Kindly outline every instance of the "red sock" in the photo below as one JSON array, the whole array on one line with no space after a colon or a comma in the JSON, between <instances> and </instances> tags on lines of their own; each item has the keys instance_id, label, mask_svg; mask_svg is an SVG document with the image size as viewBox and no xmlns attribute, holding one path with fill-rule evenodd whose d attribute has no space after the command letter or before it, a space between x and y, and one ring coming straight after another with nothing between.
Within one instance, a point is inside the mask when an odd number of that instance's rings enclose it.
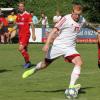
<instances>
[{"instance_id":1,"label":"red sock","mask_svg":"<svg viewBox=\"0 0 100 100\"><path fill-rule=\"evenodd\" d=\"M30 61L30 58L28 53L24 48L21 52L24 58L26 63Z\"/></svg>"}]
</instances>

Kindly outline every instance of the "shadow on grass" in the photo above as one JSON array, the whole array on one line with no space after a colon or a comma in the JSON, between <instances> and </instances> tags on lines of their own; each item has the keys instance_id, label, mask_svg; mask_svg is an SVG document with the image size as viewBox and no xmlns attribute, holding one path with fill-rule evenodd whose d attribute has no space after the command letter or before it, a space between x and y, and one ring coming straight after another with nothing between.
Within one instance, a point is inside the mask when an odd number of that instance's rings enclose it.
<instances>
[{"instance_id":1,"label":"shadow on grass","mask_svg":"<svg viewBox=\"0 0 100 100\"><path fill-rule=\"evenodd\" d=\"M38 90L26 91L27 92L47 92L45 93L50 92L64 92L66 90L64 89L60 89L56 90Z\"/></svg>"},{"instance_id":2,"label":"shadow on grass","mask_svg":"<svg viewBox=\"0 0 100 100\"><path fill-rule=\"evenodd\" d=\"M15 65L11 67L16 67L21 66L19 67L24 67L24 63L23 65L19 64L21 65ZM31 64L30 68L36 66L36 64Z\"/></svg>"},{"instance_id":3,"label":"shadow on grass","mask_svg":"<svg viewBox=\"0 0 100 100\"><path fill-rule=\"evenodd\" d=\"M15 65L10 67L16 67L20 66L21 67L23 65Z\"/></svg>"},{"instance_id":4,"label":"shadow on grass","mask_svg":"<svg viewBox=\"0 0 100 100\"><path fill-rule=\"evenodd\" d=\"M37 65L35 64L31 64L30 68L31 67L35 67Z\"/></svg>"},{"instance_id":5,"label":"shadow on grass","mask_svg":"<svg viewBox=\"0 0 100 100\"><path fill-rule=\"evenodd\" d=\"M1 69L0 72L1 73L13 71L11 70L6 69Z\"/></svg>"},{"instance_id":6,"label":"shadow on grass","mask_svg":"<svg viewBox=\"0 0 100 100\"><path fill-rule=\"evenodd\" d=\"M55 90L38 90L26 91L27 92L42 92L46 93L51 92L52 93L61 92L65 92L66 89L57 89ZM79 91L79 94L85 94L86 92L86 90L91 89L96 87L83 87L85 88L81 88Z\"/></svg>"},{"instance_id":7,"label":"shadow on grass","mask_svg":"<svg viewBox=\"0 0 100 100\"><path fill-rule=\"evenodd\" d=\"M86 90L91 89L96 87L83 87L85 88L81 88L79 91L79 94L85 94L86 92Z\"/></svg>"}]
</instances>

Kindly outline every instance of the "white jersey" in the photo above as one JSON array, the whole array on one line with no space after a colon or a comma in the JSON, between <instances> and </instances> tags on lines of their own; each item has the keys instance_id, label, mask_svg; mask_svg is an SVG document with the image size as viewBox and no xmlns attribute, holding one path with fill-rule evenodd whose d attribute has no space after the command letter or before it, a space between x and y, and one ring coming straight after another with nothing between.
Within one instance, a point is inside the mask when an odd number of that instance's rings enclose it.
<instances>
[{"instance_id":1,"label":"white jersey","mask_svg":"<svg viewBox=\"0 0 100 100\"><path fill-rule=\"evenodd\" d=\"M46 17L42 18L42 25L47 25L48 23L48 18L45 16Z\"/></svg>"},{"instance_id":2,"label":"white jersey","mask_svg":"<svg viewBox=\"0 0 100 100\"><path fill-rule=\"evenodd\" d=\"M59 30L59 36L54 40L53 45L54 45L58 46L62 48L71 47L75 47L76 45L76 41L77 35L80 31L81 28L85 22L85 21L84 17L80 16L80 18L78 22L76 22L72 19L71 14L69 14L65 16L57 23L56 23L55 27Z\"/></svg>"},{"instance_id":3,"label":"white jersey","mask_svg":"<svg viewBox=\"0 0 100 100\"><path fill-rule=\"evenodd\" d=\"M60 21L61 17L62 16L54 16L53 18L53 22L56 23L59 21Z\"/></svg>"}]
</instances>

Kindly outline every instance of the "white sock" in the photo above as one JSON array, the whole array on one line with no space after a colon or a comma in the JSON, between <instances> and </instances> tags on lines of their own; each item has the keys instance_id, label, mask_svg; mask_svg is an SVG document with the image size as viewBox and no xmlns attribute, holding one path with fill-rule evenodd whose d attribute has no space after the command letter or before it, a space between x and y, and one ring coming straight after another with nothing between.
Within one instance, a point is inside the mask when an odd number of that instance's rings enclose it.
<instances>
[{"instance_id":1,"label":"white sock","mask_svg":"<svg viewBox=\"0 0 100 100\"><path fill-rule=\"evenodd\" d=\"M35 69L36 67L36 71L37 70L41 69L41 66L42 62L40 62L36 65Z\"/></svg>"},{"instance_id":2,"label":"white sock","mask_svg":"<svg viewBox=\"0 0 100 100\"><path fill-rule=\"evenodd\" d=\"M75 66L72 72L71 77L70 83L69 87L73 87L75 84L75 83L79 77L81 69L81 67L76 65Z\"/></svg>"}]
</instances>

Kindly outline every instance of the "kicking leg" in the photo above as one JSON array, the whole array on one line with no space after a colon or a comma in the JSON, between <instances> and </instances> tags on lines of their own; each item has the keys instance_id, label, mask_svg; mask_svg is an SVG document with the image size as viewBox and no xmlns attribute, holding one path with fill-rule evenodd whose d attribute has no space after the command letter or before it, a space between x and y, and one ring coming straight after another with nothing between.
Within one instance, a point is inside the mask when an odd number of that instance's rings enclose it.
<instances>
[{"instance_id":1,"label":"kicking leg","mask_svg":"<svg viewBox=\"0 0 100 100\"><path fill-rule=\"evenodd\" d=\"M48 59L44 59L46 60L40 62L36 65L37 66L29 70L24 72L22 76L22 78L26 78L31 75L38 71L39 70L41 70L47 68L48 65L52 63L53 60Z\"/></svg>"}]
</instances>

